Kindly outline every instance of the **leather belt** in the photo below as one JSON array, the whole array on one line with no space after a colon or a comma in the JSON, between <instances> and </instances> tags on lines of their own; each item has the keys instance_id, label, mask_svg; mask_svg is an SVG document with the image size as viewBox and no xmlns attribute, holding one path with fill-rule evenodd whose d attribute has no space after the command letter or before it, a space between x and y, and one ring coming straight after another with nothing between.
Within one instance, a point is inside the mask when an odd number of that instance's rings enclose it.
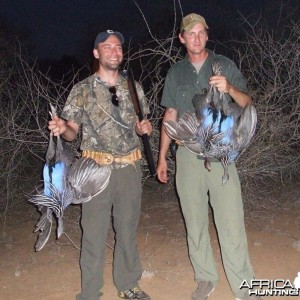
<instances>
[{"instance_id":1,"label":"leather belt","mask_svg":"<svg viewBox=\"0 0 300 300\"><path fill-rule=\"evenodd\" d=\"M106 152L102 152L83 150L82 153L82 157L93 158L91 159L95 160L98 164L103 165L117 164L124 165L129 164L134 165L134 163L142 158L141 151L137 148L128 154L123 156L121 155L114 155L110 153Z\"/></svg>"}]
</instances>

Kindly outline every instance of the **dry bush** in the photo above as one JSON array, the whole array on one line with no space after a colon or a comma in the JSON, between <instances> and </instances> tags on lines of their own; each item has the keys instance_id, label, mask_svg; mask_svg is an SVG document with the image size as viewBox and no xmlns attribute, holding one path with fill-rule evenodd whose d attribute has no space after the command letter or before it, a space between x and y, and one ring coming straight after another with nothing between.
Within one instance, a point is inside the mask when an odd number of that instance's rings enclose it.
<instances>
[{"instance_id":1,"label":"dry bush","mask_svg":"<svg viewBox=\"0 0 300 300\"><path fill-rule=\"evenodd\" d=\"M257 131L252 144L248 150L240 159L238 163L239 169L245 188L253 189L253 183L283 181L299 174L300 158L299 152L300 148L300 54L300 23L291 24L280 29L276 34L268 31L258 25L252 26L247 22L246 40L242 42L235 41L230 49L237 54L236 58L248 81L252 97L258 113L258 120Z\"/></svg>"},{"instance_id":2,"label":"dry bush","mask_svg":"<svg viewBox=\"0 0 300 300\"><path fill-rule=\"evenodd\" d=\"M281 34L274 34L258 24L251 26L246 21L245 26L246 33L244 41L231 41L225 48L246 76L258 114L258 126L256 135L251 146L239 159L238 166L245 192L253 190L253 182L267 182L271 179L277 182L299 173L299 123L300 67L299 22L282 29ZM49 135L47 128L49 101L57 106L59 111L64 103L71 86L78 81L78 73L74 74L72 81L55 83L46 74L42 74L35 65L22 57L20 49L12 58L2 60L1 66L0 105L0 166L2 171L0 177L0 216L5 216L9 210L22 201L27 201L23 194L31 192L39 180ZM164 110L159 104L166 74L170 66L182 58L185 51L178 42L176 25L166 39L156 39L148 26L151 40L138 48L131 47L125 55L127 64L134 67L136 79L142 83L146 92L151 110L151 118L154 128L151 140L156 161L158 156L161 122ZM168 157L169 172L172 179L175 172L175 163L169 152ZM148 177L146 162L143 159L144 179ZM169 185L164 187L168 190L174 185ZM254 199L257 193L250 193Z\"/></svg>"},{"instance_id":3,"label":"dry bush","mask_svg":"<svg viewBox=\"0 0 300 300\"><path fill-rule=\"evenodd\" d=\"M65 101L65 96L69 86L63 81L58 84L53 82L45 75L40 72L34 63L29 64L28 58L23 58L21 49L17 49L13 55L6 59L2 60L1 71L1 77L6 79L1 82L0 95L0 167L2 171L0 175L0 216L5 216L13 208L22 201L26 201L25 194L34 189L41 178L41 171L48 142L49 134L47 127L47 123L49 119L49 102L60 108ZM72 77L76 80L76 76Z\"/></svg>"}]
</instances>

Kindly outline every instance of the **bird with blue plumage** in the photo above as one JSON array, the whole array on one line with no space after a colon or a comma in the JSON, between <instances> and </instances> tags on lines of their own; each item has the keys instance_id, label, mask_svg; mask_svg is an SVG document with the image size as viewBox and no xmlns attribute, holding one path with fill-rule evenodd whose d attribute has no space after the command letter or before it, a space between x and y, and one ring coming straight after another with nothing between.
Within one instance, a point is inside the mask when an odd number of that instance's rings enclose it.
<instances>
[{"instance_id":1,"label":"bird with blue plumage","mask_svg":"<svg viewBox=\"0 0 300 300\"><path fill-rule=\"evenodd\" d=\"M192 113L186 113L181 116L177 122L169 121L165 121L164 125L166 132L170 138L177 141L190 151L196 154L204 160L204 164L207 170L211 172L211 166L210 162L215 160L220 161L224 169L224 173L222 177L222 184L225 184L229 179L228 168L228 164L235 162L238 158L249 146L254 135L257 122L257 112L253 105L247 105L244 107L239 106L236 102L230 101L224 94L219 92L215 86L211 85L209 90L204 90L202 94L197 94L193 97L192 101L195 111ZM221 67L218 61L212 63L212 73L215 75L221 75Z\"/></svg>"},{"instance_id":2,"label":"bird with blue plumage","mask_svg":"<svg viewBox=\"0 0 300 300\"><path fill-rule=\"evenodd\" d=\"M112 167L99 165L92 158L77 158L75 150L58 136L55 143L53 135L51 131L46 156L46 162L43 168L43 189L29 198L29 201L37 206L41 214L34 231L39 233L37 241L35 245L35 250L40 251L46 244L50 236L53 223L53 215L57 220L57 239L64 233L63 218L64 212L67 207L72 204L80 204L89 201L104 190L109 182ZM56 115L56 108L51 105L51 116Z\"/></svg>"}]
</instances>

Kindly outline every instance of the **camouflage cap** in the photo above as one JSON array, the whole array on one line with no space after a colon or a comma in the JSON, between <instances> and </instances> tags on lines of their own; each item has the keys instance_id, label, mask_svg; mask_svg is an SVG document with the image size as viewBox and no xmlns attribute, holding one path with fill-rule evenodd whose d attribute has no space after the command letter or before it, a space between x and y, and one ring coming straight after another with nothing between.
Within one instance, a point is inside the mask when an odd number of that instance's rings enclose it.
<instances>
[{"instance_id":1,"label":"camouflage cap","mask_svg":"<svg viewBox=\"0 0 300 300\"><path fill-rule=\"evenodd\" d=\"M207 29L209 28L207 24L205 18L200 15L193 13L191 13L183 18L181 24L180 28L180 32L187 31L191 30L196 24L200 23Z\"/></svg>"},{"instance_id":2,"label":"camouflage cap","mask_svg":"<svg viewBox=\"0 0 300 300\"><path fill-rule=\"evenodd\" d=\"M98 44L107 40L109 36L114 35L120 40L121 44L125 43L124 42L124 38L123 35L119 32L111 30L108 30L104 32L100 32L97 36L94 43L94 48L97 48Z\"/></svg>"}]
</instances>

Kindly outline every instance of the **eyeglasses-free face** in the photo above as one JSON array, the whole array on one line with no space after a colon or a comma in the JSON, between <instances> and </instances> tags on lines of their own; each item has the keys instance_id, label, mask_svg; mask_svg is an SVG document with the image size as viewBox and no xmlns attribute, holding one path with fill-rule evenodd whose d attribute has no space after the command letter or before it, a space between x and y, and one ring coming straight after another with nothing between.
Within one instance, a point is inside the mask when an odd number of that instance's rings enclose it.
<instances>
[{"instance_id":1,"label":"eyeglasses-free face","mask_svg":"<svg viewBox=\"0 0 300 300\"><path fill-rule=\"evenodd\" d=\"M111 94L112 95L111 100L112 104L117 107L119 106L119 99L116 93L116 88L115 86L111 86L110 88L109 86L109 91Z\"/></svg>"}]
</instances>

